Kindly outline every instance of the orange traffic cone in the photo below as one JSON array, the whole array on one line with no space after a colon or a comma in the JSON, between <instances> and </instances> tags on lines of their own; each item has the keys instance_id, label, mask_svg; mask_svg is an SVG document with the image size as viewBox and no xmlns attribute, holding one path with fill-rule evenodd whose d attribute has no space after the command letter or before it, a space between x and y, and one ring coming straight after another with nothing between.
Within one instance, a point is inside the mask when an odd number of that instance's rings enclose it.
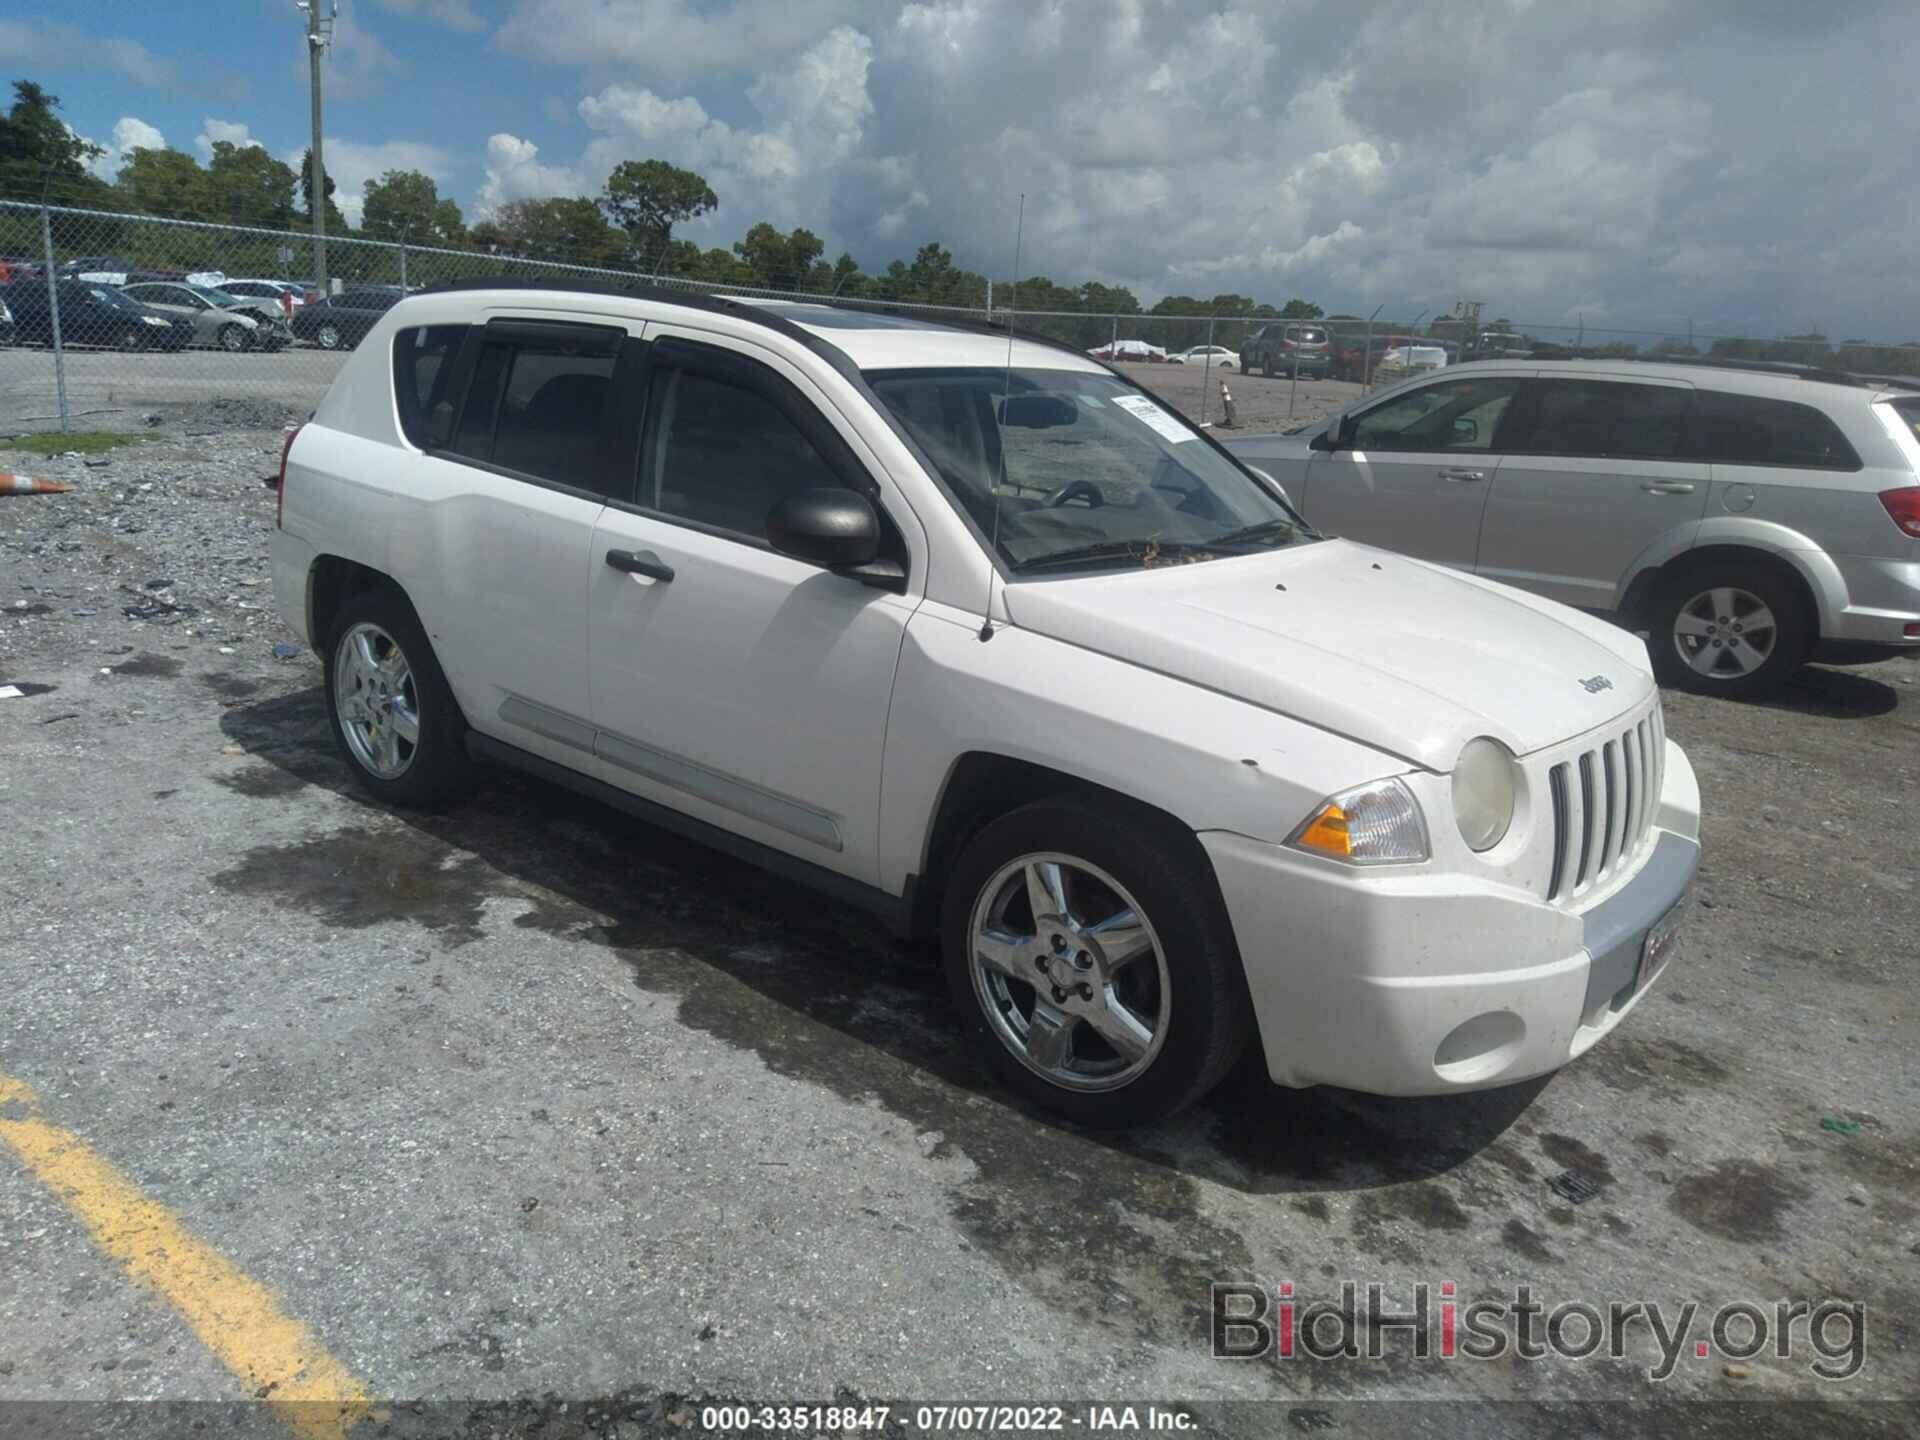
<instances>
[{"instance_id":1,"label":"orange traffic cone","mask_svg":"<svg viewBox=\"0 0 1920 1440\"><path fill-rule=\"evenodd\" d=\"M0 472L0 496L27 494L54 494L71 492L75 487L62 482L43 480Z\"/></svg>"}]
</instances>

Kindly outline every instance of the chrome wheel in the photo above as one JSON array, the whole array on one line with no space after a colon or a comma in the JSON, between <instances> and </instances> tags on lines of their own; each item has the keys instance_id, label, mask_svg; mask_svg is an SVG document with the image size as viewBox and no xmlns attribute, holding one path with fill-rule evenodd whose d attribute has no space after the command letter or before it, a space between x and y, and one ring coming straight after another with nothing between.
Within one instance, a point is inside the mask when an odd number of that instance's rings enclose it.
<instances>
[{"instance_id":1,"label":"chrome wheel","mask_svg":"<svg viewBox=\"0 0 1920 1440\"><path fill-rule=\"evenodd\" d=\"M395 780L407 771L416 756L420 733L418 693L410 664L395 639L377 625L362 622L344 633L335 656L333 686L336 713L343 737L357 762L377 779Z\"/></svg>"},{"instance_id":2,"label":"chrome wheel","mask_svg":"<svg viewBox=\"0 0 1920 1440\"><path fill-rule=\"evenodd\" d=\"M1067 854L1044 852L1021 856L1000 867L980 891L970 916L969 955L974 991L995 1035L1021 1063L1054 1085L1082 1092L1111 1091L1133 1082L1150 1067L1162 1048L1168 1028L1171 988L1164 952L1144 911L1117 881L1090 863Z\"/></svg>"},{"instance_id":3,"label":"chrome wheel","mask_svg":"<svg viewBox=\"0 0 1920 1440\"><path fill-rule=\"evenodd\" d=\"M1680 606L1673 625L1673 642L1683 662L1699 675L1712 679L1734 679L1756 672L1772 658L1778 637L1778 624L1771 609L1756 595L1736 587L1723 586L1700 592Z\"/></svg>"},{"instance_id":4,"label":"chrome wheel","mask_svg":"<svg viewBox=\"0 0 1920 1440\"><path fill-rule=\"evenodd\" d=\"M221 327L218 337L220 346L228 352L237 353L246 347L246 335L240 327L233 325Z\"/></svg>"},{"instance_id":5,"label":"chrome wheel","mask_svg":"<svg viewBox=\"0 0 1920 1440\"><path fill-rule=\"evenodd\" d=\"M329 323L320 327L315 338L322 348L331 349L337 348L341 342L341 335L337 328Z\"/></svg>"}]
</instances>

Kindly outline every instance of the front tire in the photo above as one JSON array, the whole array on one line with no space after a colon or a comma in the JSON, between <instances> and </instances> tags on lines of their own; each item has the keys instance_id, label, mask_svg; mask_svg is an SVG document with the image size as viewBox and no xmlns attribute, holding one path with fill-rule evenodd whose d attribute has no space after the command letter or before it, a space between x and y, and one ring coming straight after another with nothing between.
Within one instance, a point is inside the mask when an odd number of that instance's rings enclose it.
<instances>
[{"instance_id":1,"label":"front tire","mask_svg":"<svg viewBox=\"0 0 1920 1440\"><path fill-rule=\"evenodd\" d=\"M466 725L423 629L408 602L397 591L382 588L361 593L342 606L330 628L323 653L328 716L337 747L364 788L381 801L401 807L426 808L442 803L468 788L472 765L465 748Z\"/></svg>"},{"instance_id":2,"label":"front tire","mask_svg":"<svg viewBox=\"0 0 1920 1440\"><path fill-rule=\"evenodd\" d=\"M221 349L230 353L239 353L247 347L248 339L247 332L239 325L230 324L221 327L217 334L217 341Z\"/></svg>"},{"instance_id":3,"label":"front tire","mask_svg":"<svg viewBox=\"0 0 1920 1440\"><path fill-rule=\"evenodd\" d=\"M1718 562L1683 571L1661 587L1650 612L1649 647L1656 674L1663 684L1697 693L1742 699L1765 697L1781 689L1809 654L1816 627L1798 587L1772 567L1759 563Z\"/></svg>"},{"instance_id":4,"label":"front tire","mask_svg":"<svg viewBox=\"0 0 1920 1440\"><path fill-rule=\"evenodd\" d=\"M1157 815L1111 801L1063 798L1033 803L991 822L964 847L949 879L942 911L943 950L949 988L972 1038L999 1079L1033 1102L1091 1128L1142 1126L1181 1109L1213 1089L1243 1051L1253 1026L1237 945L1206 856L1192 837Z\"/></svg>"}]
</instances>

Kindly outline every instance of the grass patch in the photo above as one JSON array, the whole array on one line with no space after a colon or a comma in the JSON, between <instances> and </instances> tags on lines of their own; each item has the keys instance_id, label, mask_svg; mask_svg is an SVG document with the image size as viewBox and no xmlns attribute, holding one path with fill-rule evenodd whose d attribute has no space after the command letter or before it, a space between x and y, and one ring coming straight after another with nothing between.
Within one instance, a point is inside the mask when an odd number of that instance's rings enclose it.
<instances>
[{"instance_id":1,"label":"grass patch","mask_svg":"<svg viewBox=\"0 0 1920 1440\"><path fill-rule=\"evenodd\" d=\"M151 437L143 434L107 432L43 432L19 436L10 440L0 441L0 448L18 449L43 456L61 455L71 451L87 454L101 453L123 446L143 443Z\"/></svg>"}]
</instances>

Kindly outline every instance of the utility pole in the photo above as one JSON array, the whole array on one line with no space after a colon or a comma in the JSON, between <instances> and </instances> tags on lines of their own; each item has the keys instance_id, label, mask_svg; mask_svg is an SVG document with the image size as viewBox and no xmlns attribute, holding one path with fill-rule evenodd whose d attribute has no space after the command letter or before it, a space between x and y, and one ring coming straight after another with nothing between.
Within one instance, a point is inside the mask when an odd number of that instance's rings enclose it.
<instances>
[{"instance_id":1,"label":"utility pole","mask_svg":"<svg viewBox=\"0 0 1920 1440\"><path fill-rule=\"evenodd\" d=\"M306 35L310 66L311 139L309 189L314 241L314 265L317 288L323 297L328 291L325 221L326 189L323 155L323 120L321 66L324 51L330 43L338 10L338 0L295 0L296 7L308 17Z\"/></svg>"}]
</instances>

